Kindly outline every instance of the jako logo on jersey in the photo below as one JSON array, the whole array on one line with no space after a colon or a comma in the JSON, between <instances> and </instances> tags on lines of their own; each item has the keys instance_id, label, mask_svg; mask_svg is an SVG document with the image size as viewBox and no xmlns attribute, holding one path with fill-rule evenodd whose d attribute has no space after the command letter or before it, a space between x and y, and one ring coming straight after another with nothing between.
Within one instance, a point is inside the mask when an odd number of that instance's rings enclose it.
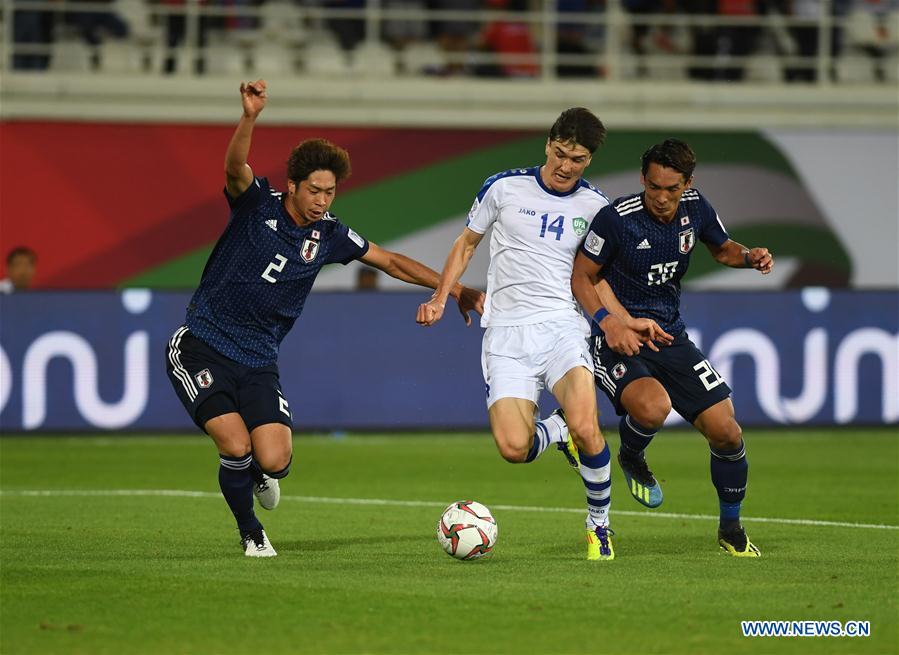
<instances>
[{"instance_id":1,"label":"jako logo on jersey","mask_svg":"<svg viewBox=\"0 0 899 655\"><path fill-rule=\"evenodd\" d=\"M208 388L213 384L214 380L209 369L208 368L201 371L194 376L197 383L199 387L204 389Z\"/></svg>"},{"instance_id":2,"label":"jako logo on jersey","mask_svg":"<svg viewBox=\"0 0 899 655\"><path fill-rule=\"evenodd\" d=\"M310 263L315 259L319 249L319 242L308 238L305 239L301 248L301 257L305 262Z\"/></svg>"},{"instance_id":3,"label":"jako logo on jersey","mask_svg":"<svg viewBox=\"0 0 899 655\"><path fill-rule=\"evenodd\" d=\"M527 215L532 216L536 216L536 211L530 209L524 208L520 208L518 213Z\"/></svg>"},{"instance_id":4,"label":"jako logo on jersey","mask_svg":"<svg viewBox=\"0 0 899 655\"><path fill-rule=\"evenodd\" d=\"M627 367L623 362L619 362L613 367L611 372L614 379L619 380L625 375L627 371Z\"/></svg>"},{"instance_id":5,"label":"jako logo on jersey","mask_svg":"<svg viewBox=\"0 0 899 655\"><path fill-rule=\"evenodd\" d=\"M572 221L573 228L577 236L579 237L583 235L587 229L588 225L587 221L582 217L574 217Z\"/></svg>"},{"instance_id":6,"label":"jako logo on jersey","mask_svg":"<svg viewBox=\"0 0 899 655\"><path fill-rule=\"evenodd\" d=\"M690 252L694 244L694 232L692 228L679 233L679 248L681 253L685 254Z\"/></svg>"}]
</instances>

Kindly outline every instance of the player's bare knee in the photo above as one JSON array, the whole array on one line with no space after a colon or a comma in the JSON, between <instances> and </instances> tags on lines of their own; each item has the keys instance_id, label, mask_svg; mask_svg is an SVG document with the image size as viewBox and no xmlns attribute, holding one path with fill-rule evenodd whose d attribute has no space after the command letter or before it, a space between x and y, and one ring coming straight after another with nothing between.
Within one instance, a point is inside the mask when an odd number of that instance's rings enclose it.
<instances>
[{"instance_id":1,"label":"player's bare knee","mask_svg":"<svg viewBox=\"0 0 899 655\"><path fill-rule=\"evenodd\" d=\"M712 447L718 449L735 449L739 448L742 442L742 430L739 424L734 420L730 420L722 425L713 433L707 436L709 442Z\"/></svg>"},{"instance_id":2,"label":"player's bare knee","mask_svg":"<svg viewBox=\"0 0 899 655\"><path fill-rule=\"evenodd\" d=\"M268 473L282 471L290 465L292 453L288 450L283 450L279 449L274 451L255 452L254 457L262 470Z\"/></svg>"},{"instance_id":3,"label":"player's bare knee","mask_svg":"<svg viewBox=\"0 0 899 655\"><path fill-rule=\"evenodd\" d=\"M568 429L571 434L573 439L578 447L590 451L597 447L601 439L601 433L595 421L587 419L587 420L574 421L568 423Z\"/></svg>"},{"instance_id":4,"label":"player's bare knee","mask_svg":"<svg viewBox=\"0 0 899 655\"><path fill-rule=\"evenodd\" d=\"M507 461L511 463L524 463L527 459L528 451L529 451L528 447L508 442L498 442L498 448L501 456Z\"/></svg>"},{"instance_id":5,"label":"player's bare knee","mask_svg":"<svg viewBox=\"0 0 899 655\"><path fill-rule=\"evenodd\" d=\"M251 445L248 439L243 439L238 437L232 438L226 438L218 437L216 441L220 453L232 457L244 457L251 452Z\"/></svg>"},{"instance_id":6,"label":"player's bare knee","mask_svg":"<svg viewBox=\"0 0 899 655\"><path fill-rule=\"evenodd\" d=\"M672 408L670 398L666 395L658 395L642 399L639 403L635 403L636 407L628 408L628 414L642 426L656 431L662 427Z\"/></svg>"}]
</instances>

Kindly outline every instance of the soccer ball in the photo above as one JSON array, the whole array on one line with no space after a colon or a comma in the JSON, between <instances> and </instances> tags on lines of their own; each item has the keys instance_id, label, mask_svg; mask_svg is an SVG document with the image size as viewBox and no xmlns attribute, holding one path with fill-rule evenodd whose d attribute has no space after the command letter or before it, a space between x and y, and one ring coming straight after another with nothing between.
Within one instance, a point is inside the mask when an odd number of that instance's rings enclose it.
<instances>
[{"instance_id":1,"label":"soccer ball","mask_svg":"<svg viewBox=\"0 0 899 655\"><path fill-rule=\"evenodd\" d=\"M498 536L498 526L489 509L478 502L468 500L453 502L444 510L438 523L436 532L438 541L448 554L460 560L471 560L480 558L492 552Z\"/></svg>"}]
</instances>

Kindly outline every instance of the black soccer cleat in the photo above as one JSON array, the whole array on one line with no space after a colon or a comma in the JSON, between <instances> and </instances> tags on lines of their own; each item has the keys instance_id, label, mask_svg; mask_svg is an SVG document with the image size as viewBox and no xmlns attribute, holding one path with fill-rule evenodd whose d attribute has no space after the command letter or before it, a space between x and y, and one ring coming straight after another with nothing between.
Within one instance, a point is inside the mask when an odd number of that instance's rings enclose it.
<instances>
[{"instance_id":1,"label":"black soccer cleat","mask_svg":"<svg viewBox=\"0 0 899 655\"><path fill-rule=\"evenodd\" d=\"M718 542L723 551L731 556L740 557L760 557L761 553L757 547L749 541L744 529L740 524L735 527L727 530L719 528L718 533Z\"/></svg>"}]
</instances>

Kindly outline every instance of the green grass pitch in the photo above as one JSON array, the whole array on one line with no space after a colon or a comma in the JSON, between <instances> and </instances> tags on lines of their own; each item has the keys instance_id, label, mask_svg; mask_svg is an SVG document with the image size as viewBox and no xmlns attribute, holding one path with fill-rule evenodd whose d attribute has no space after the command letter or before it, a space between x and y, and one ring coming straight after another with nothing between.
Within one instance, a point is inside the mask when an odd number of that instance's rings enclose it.
<instances>
[{"instance_id":1,"label":"green grass pitch","mask_svg":"<svg viewBox=\"0 0 899 655\"><path fill-rule=\"evenodd\" d=\"M242 556L232 518L217 488L217 459L211 442L201 436L64 438L8 437L0 440L0 652L85 654L306 653L728 653L898 653L899 443L895 429L822 431L746 431L751 481L743 522L764 556L757 560L729 558L716 547L716 498L708 477L708 448L696 433L668 431L655 440L648 459L665 490L665 504L651 513L628 496L617 464L613 464L613 522L617 558L611 563L584 560L582 484L552 450L530 466L503 463L488 435L296 437L293 474L282 484L282 505L272 513L258 510L279 556L265 561ZM472 498L492 507L500 529L494 556L484 562L457 562L440 551L434 532L440 509L452 500ZM870 638L743 638L739 621L753 619L871 621Z\"/></svg>"}]
</instances>

